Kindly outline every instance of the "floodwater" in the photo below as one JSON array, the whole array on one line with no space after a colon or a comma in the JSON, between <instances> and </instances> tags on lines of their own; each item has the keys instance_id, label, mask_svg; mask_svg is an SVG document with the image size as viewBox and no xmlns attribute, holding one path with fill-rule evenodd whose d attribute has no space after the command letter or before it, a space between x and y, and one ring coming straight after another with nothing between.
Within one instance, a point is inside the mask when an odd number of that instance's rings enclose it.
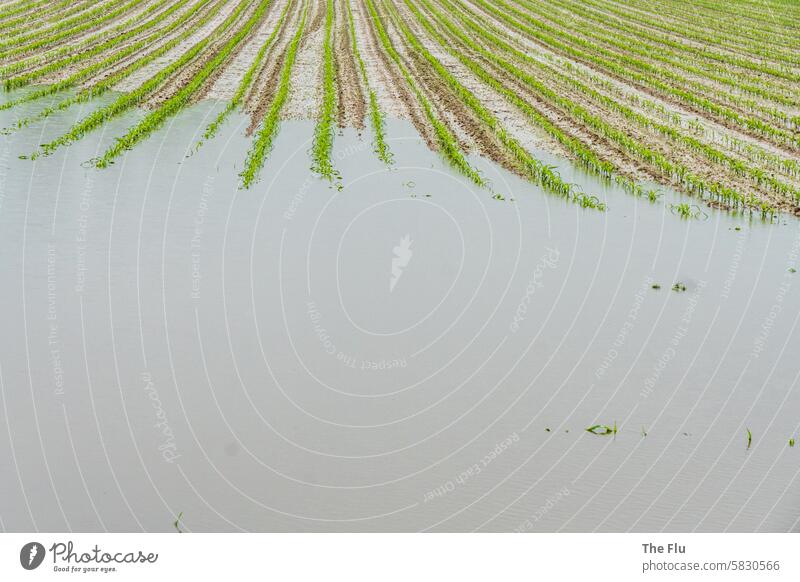
<instances>
[{"instance_id":1,"label":"floodwater","mask_svg":"<svg viewBox=\"0 0 800 582\"><path fill-rule=\"evenodd\" d=\"M16 157L63 132L80 112L71 111L0 140L0 411L0 525L7 531L170 531L179 512L184 530L201 531L474 531L787 531L800 529L800 449L787 443L800 434L799 360L800 274L793 273L800 248L800 222L787 216L772 224L710 210L692 220L680 220L669 206L682 199L670 193L655 204L606 187L563 162L541 154L569 178L609 203L605 214L571 205L481 160L475 160L506 200L500 202L447 169L403 121L389 121L394 168L385 169L371 152L369 131L360 139L350 130L336 140L335 157L344 182L341 192L309 174L310 122L286 122L256 188L238 191L237 178L249 144L243 118L233 118L217 138L186 158L218 103L195 105L105 172L83 167L142 113L128 115L52 156L34 162ZM616 436L589 434L586 427L617 424ZM3 111L0 126L11 123L20 113Z\"/></svg>"}]
</instances>

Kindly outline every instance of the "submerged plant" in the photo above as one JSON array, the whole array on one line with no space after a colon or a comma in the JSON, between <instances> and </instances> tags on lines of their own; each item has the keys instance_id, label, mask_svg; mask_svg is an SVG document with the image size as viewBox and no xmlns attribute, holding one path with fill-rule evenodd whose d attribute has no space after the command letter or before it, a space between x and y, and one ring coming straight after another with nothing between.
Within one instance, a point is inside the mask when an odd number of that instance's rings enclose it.
<instances>
[{"instance_id":1,"label":"submerged plant","mask_svg":"<svg viewBox=\"0 0 800 582\"><path fill-rule=\"evenodd\" d=\"M708 214L696 205L691 205L687 203L672 204L670 207L672 213L677 215L683 219L695 219L706 220L709 218Z\"/></svg>"},{"instance_id":2,"label":"submerged plant","mask_svg":"<svg viewBox=\"0 0 800 582\"><path fill-rule=\"evenodd\" d=\"M651 189L647 191L647 196L650 202L656 202L663 195L659 192Z\"/></svg>"},{"instance_id":3,"label":"submerged plant","mask_svg":"<svg viewBox=\"0 0 800 582\"><path fill-rule=\"evenodd\" d=\"M585 429L588 432L598 435L608 435L617 434L618 430L616 420L612 426L597 424Z\"/></svg>"},{"instance_id":4,"label":"submerged plant","mask_svg":"<svg viewBox=\"0 0 800 582\"><path fill-rule=\"evenodd\" d=\"M312 150L313 161L312 170L325 179L332 182L339 176L332 163L331 154L334 138L334 110L336 102L336 75L333 52L333 22L334 12L332 0L328 0L326 9L325 36L323 47L323 94L321 107L313 141Z\"/></svg>"},{"instance_id":5,"label":"submerged plant","mask_svg":"<svg viewBox=\"0 0 800 582\"><path fill-rule=\"evenodd\" d=\"M172 523L174 527L178 533L183 533L183 531L181 528L181 523L183 512L180 512L177 516L176 520Z\"/></svg>"}]
</instances>

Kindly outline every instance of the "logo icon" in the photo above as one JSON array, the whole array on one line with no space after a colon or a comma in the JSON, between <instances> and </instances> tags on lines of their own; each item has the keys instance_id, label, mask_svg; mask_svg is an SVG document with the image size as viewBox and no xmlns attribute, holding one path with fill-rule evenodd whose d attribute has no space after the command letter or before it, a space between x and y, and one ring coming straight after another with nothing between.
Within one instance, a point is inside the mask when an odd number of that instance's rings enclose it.
<instances>
[{"instance_id":1,"label":"logo icon","mask_svg":"<svg viewBox=\"0 0 800 582\"><path fill-rule=\"evenodd\" d=\"M393 249L394 256L391 263L391 271L392 275L390 281L390 292L392 292L403 273L403 269L409 264L413 254L411 247L413 243L409 234L406 234Z\"/></svg>"},{"instance_id":2,"label":"logo icon","mask_svg":"<svg viewBox=\"0 0 800 582\"><path fill-rule=\"evenodd\" d=\"M43 545L37 542L29 542L23 546L20 552L20 562L23 568L27 570L33 570L40 566L44 559L46 551Z\"/></svg>"}]
</instances>

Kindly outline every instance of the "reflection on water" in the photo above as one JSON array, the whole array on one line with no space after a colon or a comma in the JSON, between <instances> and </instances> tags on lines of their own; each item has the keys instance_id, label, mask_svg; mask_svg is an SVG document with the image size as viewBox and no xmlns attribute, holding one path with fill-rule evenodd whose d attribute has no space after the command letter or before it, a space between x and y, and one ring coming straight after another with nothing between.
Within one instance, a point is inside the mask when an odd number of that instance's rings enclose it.
<instances>
[{"instance_id":1,"label":"reflection on water","mask_svg":"<svg viewBox=\"0 0 800 582\"><path fill-rule=\"evenodd\" d=\"M311 124L287 121L257 188L239 192L236 179L249 144L239 118L191 157L185 157L215 106L209 102L193 108L105 172L81 167L132 122L129 116L49 158L33 162L16 158L66 128L77 112L1 139L0 267L3 273L0 366L4 431L0 430L0 517L7 530L170 530L178 511L189 530L492 530L515 531L791 530L800 518L797 454L787 441L798 433L799 276L792 273L800 244L800 223L791 218L770 226L710 210L707 220L681 221L669 211L672 194L654 204L606 187L550 157L563 174L608 201L608 213L578 209L478 159L496 189L515 201L498 202L447 170L402 121L389 124L397 167L387 171L373 156L368 132L361 139L348 130L336 140L335 156L346 185L341 192L309 175ZM617 423L615 436L590 435L584 428ZM3 111L2 126L18 117Z\"/></svg>"}]
</instances>

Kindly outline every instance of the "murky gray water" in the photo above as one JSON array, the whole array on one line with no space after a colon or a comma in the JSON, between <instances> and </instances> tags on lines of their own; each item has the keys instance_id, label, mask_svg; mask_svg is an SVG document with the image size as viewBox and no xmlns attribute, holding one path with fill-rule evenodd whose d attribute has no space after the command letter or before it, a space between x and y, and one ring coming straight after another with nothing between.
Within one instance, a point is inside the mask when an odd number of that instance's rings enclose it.
<instances>
[{"instance_id":1,"label":"murky gray water","mask_svg":"<svg viewBox=\"0 0 800 582\"><path fill-rule=\"evenodd\" d=\"M49 158L33 162L16 158L67 128L76 111L0 140L0 252L2 320L0 327L0 522L5 530L170 530L179 511L187 530L516 530L520 531L797 530L800 516L800 447L790 448L787 440L800 434L798 374L800 275L792 273L800 245L800 223L792 218L770 225L708 210L708 220L680 221L669 209L676 196L653 204L601 186L557 160L563 174L608 201L608 213L577 209L484 162L476 161L510 201L499 202L446 169L403 122L389 123L396 166L389 172L374 158L369 141L348 132L336 141L337 164L345 181L340 192L309 175L310 123L286 123L257 188L238 192L236 175L249 145L239 118L190 158L184 158L214 107L209 103L194 107L106 172L83 168L135 117L130 115ZM618 423L616 437L588 434L585 427ZM4 127L19 115L5 111L0 118ZM687 291L669 290L678 281Z\"/></svg>"}]
</instances>

